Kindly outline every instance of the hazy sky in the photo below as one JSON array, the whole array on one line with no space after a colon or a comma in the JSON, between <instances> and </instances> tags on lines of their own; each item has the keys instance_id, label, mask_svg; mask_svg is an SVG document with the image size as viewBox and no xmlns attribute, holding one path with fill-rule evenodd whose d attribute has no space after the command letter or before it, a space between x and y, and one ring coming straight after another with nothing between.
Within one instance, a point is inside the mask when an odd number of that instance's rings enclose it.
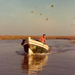
<instances>
[{"instance_id":1,"label":"hazy sky","mask_svg":"<svg viewBox=\"0 0 75 75\"><path fill-rule=\"evenodd\" d=\"M0 0L0 35L42 35L44 33L47 35L75 35L75 0ZM52 4L55 7L51 7ZM46 18L49 18L47 21ZM33 11L33 13L30 12ZM42 13L42 15L39 14Z\"/></svg>"}]
</instances>

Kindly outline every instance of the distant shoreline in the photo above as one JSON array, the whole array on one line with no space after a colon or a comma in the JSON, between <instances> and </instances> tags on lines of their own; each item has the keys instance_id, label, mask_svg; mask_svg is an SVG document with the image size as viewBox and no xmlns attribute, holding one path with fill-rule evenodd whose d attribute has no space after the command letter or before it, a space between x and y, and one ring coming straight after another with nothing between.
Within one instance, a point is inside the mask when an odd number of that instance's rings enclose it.
<instances>
[{"instance_id":1,"label":"distant shoreline","mask_svg":"<svg viewBox=\"0 0 75 75\"><path fill-rule=\"evenodd\" d=\"M19 35L0 35L0 40L11 40L15 39L13 40L18 39L28 39L26 38L31 37L33 39L38 39L42 36L31 36ZM71 40L75 40L75 36L46 36L46 39L66 39Z\"/></svg>"}]
</instances>

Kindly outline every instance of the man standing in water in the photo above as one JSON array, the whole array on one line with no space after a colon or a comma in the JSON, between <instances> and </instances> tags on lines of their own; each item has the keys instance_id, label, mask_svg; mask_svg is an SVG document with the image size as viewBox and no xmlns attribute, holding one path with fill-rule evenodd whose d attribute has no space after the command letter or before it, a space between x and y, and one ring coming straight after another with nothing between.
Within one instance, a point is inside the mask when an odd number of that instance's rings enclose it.
<instances>
[{"instance_id":1,"label":"man standing in water","mask_svg":"<svg viewBox=\"0 0 75 75\"><path fill-rule=\"evenodd\" d=\"M45 36L46 38L46 34L42 34L44 35L41 37L40 37L39 41L43 42L41 43L45 42L45 44L47 44L46 41Z\"/></svg>"}]
</instances>

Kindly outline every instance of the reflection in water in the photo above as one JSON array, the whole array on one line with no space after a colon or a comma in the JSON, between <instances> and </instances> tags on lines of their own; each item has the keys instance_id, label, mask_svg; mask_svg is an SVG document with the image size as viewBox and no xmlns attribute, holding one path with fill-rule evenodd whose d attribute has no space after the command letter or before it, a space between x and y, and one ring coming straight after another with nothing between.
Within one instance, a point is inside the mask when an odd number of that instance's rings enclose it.
<instances>
[{"instance_id":1,"label":"reflection in water","mask_svg":"<svg viewBox=\"0 0 75 75\"><path fill-rule=\"evenodd\" d=\"M27 73L29 75L33 74L37 75L37 72L40 71L44 70L46 62L48 58L48 56L46 55L39 55L29 56L25 55L23 61L22 59L21 67L24 73Z\"/></svg>"}]
</instances>

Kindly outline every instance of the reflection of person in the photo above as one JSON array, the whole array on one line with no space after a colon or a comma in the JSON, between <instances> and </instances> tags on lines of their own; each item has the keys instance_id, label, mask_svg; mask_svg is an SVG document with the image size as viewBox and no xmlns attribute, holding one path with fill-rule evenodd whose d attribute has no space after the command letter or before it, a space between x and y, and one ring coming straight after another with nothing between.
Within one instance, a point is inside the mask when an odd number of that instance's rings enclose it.
<instances>
[{"instance_id":1,"label":"reflection of person","mask_svg":"<svg viewBox=\"0 0 75 75\"><path fill-rule=\"evenodd\" d=\"M41 37L40 37L39 41L43 42L41 43L45 42L45 44L47 44L46 41L45 36L46 38L46 34L42 34L44 35Z\"/></svg>"}]
</instances>

